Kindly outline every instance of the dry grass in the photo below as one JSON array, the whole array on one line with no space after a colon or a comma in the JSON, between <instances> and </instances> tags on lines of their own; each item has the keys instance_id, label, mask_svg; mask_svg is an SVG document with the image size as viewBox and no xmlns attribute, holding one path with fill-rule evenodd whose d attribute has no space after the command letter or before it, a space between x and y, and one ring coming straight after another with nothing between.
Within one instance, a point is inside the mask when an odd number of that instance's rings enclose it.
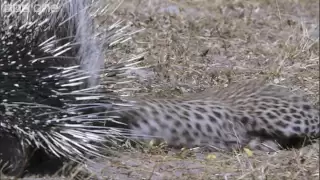
<instances>
[{"instance_id":1,"label":"dry grass","mask_svg":"<svg viewBox=\"0 0 320 180\"><path fill-rule=\"evenodd\" d=\"M133 1L124 1L121 7L115 12L116 16L133 22L133 28L145 30L134 37L133 43L119 48L113 57L122 58L127 58L129 54L147 52L144 61L145 65L152 65L151 71L137 72L146 79L139 84L141 90L136 94L160 97L180 96L184 94L198 92L211 87L225 86L228 82L264 76L268 76L272 82L291 87L294 90L302 90L310 95L310 99L317 103L319 91L319 45L317 29L319 18L319 10L318 1L292 1L258 0L241 1L179 0L137 0ZM104 174L111 179L258 179L319 179L319 148L317 144L299 150L285 151L269 154L256 151L250 158L246 153L206 153L185 151L175 153L156 147L150 150L123 153L120 158L115 158L106 165Z\"/></svg>"},{"instance_id":2,"label":"dry grass","mask_svg":"<svg viewBox=\"0 0 320 180\"><path fill-rule=\"evenodd\" d=\"M319 70L319 35L316 29L319 21L319 0L289 0L285 1L275 0L249 0L245 1L223 0L212 1L205 0L134 0L124 2L115 13L115 17L125 19L133 22L133 28L145 30L134 37L132 42L120 46L110 55L108 59L126 59L132 54L147 52L143 65L152 65L151 70L137 72L147 79L138 83L141 90L136 94L146 94L159 97L178 96L187 93L194 93L210 87L225 86L230 81L238 81L264 76L270 77L270 81L290 87L294 90L300 89L309 94L311 100L318 104ZM150 148L144 148L143 152L136 150L121 153L121 157L113 157L109 160L96 164L89 164L89 168L101 179L220 179L228 180L235 179L306 180L319 179L319 143L299 150L285 151L270 153L254 152L253 157L245 153L206 153L189 151L175 152L156 147Z\"/></svg>"},{"instance_id":3,"label":"dry grass","mask_svg":"<svg viewBox=\"0 0 320 180\"><path fill-rule=\"evenodd\" d=\"M118 51L118 55L141 52L143 48L148 53L145 57L145 64L154 65L154 76L149 76L149 81L144 84L145 91L155 93L161 96L179 93L192 92L220 85L224 85L230 81L238 81L263 75L269 76L277 82L296 88L302 89L308 93L317 96L319 82L318 53L319 43L314 28L318 25L319 15L318 1L308 1L297 3L293 1L282 2L261 0L251 0L244 3L240 1L217 1L213 4L210 0L186 1L157 1L137 0L129 3L124 1L122 8L116 12L117 16L134 22L135 28L145 28L145 31L134 37L134 49L125 47Z\"/></svg>"}]
</instances>

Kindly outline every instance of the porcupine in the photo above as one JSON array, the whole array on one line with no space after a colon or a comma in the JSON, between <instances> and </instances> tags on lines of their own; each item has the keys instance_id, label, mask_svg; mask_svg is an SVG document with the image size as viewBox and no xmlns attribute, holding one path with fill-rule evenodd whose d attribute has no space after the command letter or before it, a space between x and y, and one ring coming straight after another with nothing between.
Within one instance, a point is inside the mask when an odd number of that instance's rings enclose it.
<instances>
[{"instance_id":1,"label":"porcupine","mask_svg":"<svg viewBox=\"0 0 320 180\"><path fill-rule=\"evenodd\" d=\"M89 157L103 156L101 149L105 141L112 143L119 137L115 129L96 125L106 121L118 127L118 123L112 117L104 115L112 105L115 110L116 103L126 104L110 85L128 81L130 77L121 74L127 69L131 69L140 57L128 61L112 64L104 68L100 68L103 64L102 48L128 38L123 28L116 24L109 27L102 38L101 45L99 39L94 39L93 22L89 15L87 10L90 6L86 0L42 1L11 0L13 1L6 1L4 5L27 7L31 10L34 5L52 4L57 6L57 11L23 11L1 11L2 20L0 26L0 133L0 168L6 175L21 176L28 165L29 160L37 156L37 154L70 160L78 162ZM108 81L102 89L99 82L100 76L106 76Z\"/></svg>"},{"instance_id":2,"label":"porcupine","mask_svg":"<svg viewBox=\"0 0 320 180\"><path fill-rule=\"evenodd\" d=\"M91 59L89 58L78 58L81 60L69 61L65 62L59 61L59 57L58 56L57 61L52 62L44 61L45 64L39 63L44 66L39 68L49 70L46 75L51 76L51 77L45 80L45 83L48 83L48 81L60 82L67 81L73 81L74 79L69 76L68 75L64 76L63 72L70 70L69 68L71 68L72 73L77 73L82 74L83 79L80 79L81 86L76 85L69 88L63 90L68 92L70 92L59 96L55 93L52 93L57 97L51 97L49 98L51 99L44 102L41 102L41 105L47 105L49 104L48 110L44 108L48 108L46 107L40 107L40 110L33 111L32 113L36 114L40 112L41 111L45 111L45 112L54 110L51 108L56 107L60 107L59 111L55 112L48 117L42 117L43 121L42 122L50 123L49 124L50 126L46 124L44 125L40 123L41 127L40 129L39 126L40 128L39 123L34 124L34 120L32 119L28 122L30 122L36 126L33 126L41 130L35 132L42 132L40 133L51 131L60 133L63 128L59 127L57 128L56 126L64 125L64 127L66 122L67 124L68 125L73 124L79 125L83 128L83 124L87 124L91 125L93 124L91 120L94 120L97 116L92 112L97 112L100 116L100 118L94 122L99 123L100 119L104 121L106 118L110 118L113 120L109 113L105 117L105 112L108 112L108 111L110 103L114 102L118 100L119 100L117 94L116 96L112 95L112 92L106 92L109 96L105 97L101 97L101 95L105 92L100 92L94 91L86 92L82 94L76 94L72 93L75 89L76 91L80 91L88 86L96 85L97 83L97 75L99 74L91 74L91 73L96 71L95 69L97 68L96 63L91 64L90 62L86 61L80 61L82 60ZM136 116L136 118L140 118L137 122L144 126L141 128L145 128L147 132L143 132L143 129L139 129L140 127L137 128L139 133L143 136L150 136L154 135L152 133L156 132L152 126L149 126L150 123L156 123L156 120L152 121L152 119L147 119L150 121L145 123L146 119L143 118L147 118L144 113L145 113L146 109L144 108L147 108L147 110L154 110L151 108L155 105L159 105L160 110L161 114L163 110L168 110L166 109L161 107L162 103L157 104L157 102L153 100L151 101L146 101L146 104L143 105L141 111L140 110L136 111L138 112L138 116ZM92 126L88 127L84 127L90 129L90 132L93 132L91 128L93 128L93 130L98 130L94 132L95 135L99 135L100 137L105 138L103 137L111 138L115 132L116 131L107 131L110 129L106 128L106 129L99 127ZM86 137L82 137L80 138L76 138L76 140L72 139L74 143L75 142L82 142L80 146L83 147L90 148L91 144L86 144L87 142L83 142L81 141L86 140L96 142L98 142L94 139L89 139ZM75 146L71 145L70 145L68 150L70 150L71 149L71 151L65 151L58 152L59 154L57 155L67 156L65 157L73 158L70 156L74 155L74 151L72 151L72 149L76 150L72 148L80 148ZM77 97L84 96L88 99L88 94L91 94L92 92L95 98L93 99L88 103L83 103L76 100L75 100ZM0 142L6 142L6 140L8 140L12 139L16 140L21 138L19 133L21 133L19 129L18 130L18 137L14 132L13 136L11 133L9 137L2 136L0 140L2 140ZM22 145L22 147L29 146L34 147L34 143L37 142L37 143L41 142L45 144L46 145L52 145L57 147L56 141L52 144L46 144L49 142L44 142L42 141L46 139L39 140L37 139L33 140L32 138L31 143L32 144ZM162 136L160 137L171 136L171 134L175 135L176 130L169 133L166 132L167 129L161 127L159 131L160 133L165 132L159 136ZM47 86L46 84L46 88L39 90L41 91L36 91L39 93L46 92L45 90L53 89L55 90L60 88L62 86ZM54 47L64 47L62 42L46 42L45 46L46 45L53 45L51 44L57 45ZM28 74L28 78L29 76L33 81L30 82L34 82L34 78L35 79L42 79L37 75L32 75L29 70L27 70ZM61 109L73 110L74 106L79 107L79 109L75 109L76 113L75 114L68 112L62 112ZM179 102L178 100L176 104L169 104L173 102L171 101L163 101L163 103L167 103L166 105L169 105L169 109L171 109L171 105L173 106L181 104L180 100ZM58 51L64 53L70 57L75 57L77 53L72 52L74 53L69 54L70 52L71 51L65 52L62 50ZM53 53L55 49L56 48L51 48L52 51L47 54L44 55L44 57L49 57L57 53ZM50 27L49 29L52 27L56 26L56 23L51 22L47 24L51 25L49 26L44 26L46 28ZM56 119L56 121L48 121L48 119L50 119L56 115L61 116ZM40 149L44 149L50 152L50 151L54 153L57 149L52 151L48 146L47 147L43 147ZM60 68L47 68L52 66L54 64L57 66L66 66L68 67ZM57 20L57 22L61 22L61 19L58 18L62 16L56 15L58 16L54 16L53 20ZM78 53L82 51L72 45L72 50L73 50ZM57 100L59 104L51 104L50 100L54 100ZM39 31L38 34L41 34L41 32L45 32L45 34L51 31L45 30L46 31L40 29L40 33ZM72 127L68 127L64 129L71 132L75 129L70 128ZM99 152L94 149L94 153L92 154L91 152L91 155L99 155ZM112 127L120 125L118 123L114 123L114 125L109 125L106 127ZM65 35L59 36L59 32L57 38L58 40L64 37L66 37ZM71 66L70 64L71 64L80 65L81 68ZM21 108L21 104L17 103L10 103L16 105L20 105L19 110L24 108ZM131 118L129 123L133 126L135 125ZM45 35L44 39L50 39L51 36ZM122 131L120 135L126 135L126 131ZM181 122L179 121L175 121L178 122L175 126L180 126ZM129 134L132 132L128 131L127 131L130 136L134 136L137 134ZM117 77L112 83L120 81ZM78 153L78 157L83 155L85 154L81 151L79 155ZM116 68L115 74L119 74L117 71L118 66L115 66ZM6 104L5 102L3 107L8 108L7 103ZM86 73L88 72L83 72L83 70L89 70L89 74ZM196 102L200 105L204 104L202 103L204 102ZM3 112L8 112L8 110L4 108ZM31 59L34 60L39 58L32 57ZM120 114L124 112L122 107ZM49 135L49 136L44 138L47 138L54 135L50 134ZM64 42L67 43L72 41L68 40ZM92 110L91 108L94 103L94 109ZM60 117L67 116L67 118L65 119ZM14 146L20 145L21 144L14 144L12 145ZM2 77L8 77L8 73L7 74ZM60 125L58 121L64 122ZM23 150L26 148L20 148L18 150ZM27 28L27 29L31 28L35 28L32 26ZM116 98L116 100L110 99L110 97L112 98ZM184 136L180 136L183 141ZM82 121L81 123L75 122L77 121ZM16 126L21 129L21 123L20 126ZM60 31L64 32L65 28ZM42 36L39 41L43 40ZM83 109L88 110L90 111L83 111ZM82 48L82 50L85 50L87 48ZM44 97L48 97L47 93ZM18 96L20 97L15 97L20 99L22 97ZM80 117L77 113L81 113ZM29 124L26 128L30 128ZM85 129L84 131L80 130L83 132L89 129ZM59 147L67 147L63 145ZM17 25L18 28L22 25ZM58 32L55 28L55 35L57 31ZM100 141L104 141L101 139L97 140ZM22 171L18 168L17 167L18 171ZM10 30L9 32L15 32L11 30ZM42 96L40 100L44 99ZM16 86L15 84L11 84L11 85ZM4 26L8 28L8 25ZM90 67L94 67L91 70ZM31 80L29 78L27 82ZM65 85L62 82L61 85ZM87 84L84 87L83 84ZM24 106L28 104L22 104ZM155 117L153 114L151 117ZM4 116L2 117L6 118L8 117ZM167 118L168 121L171 118ZM32 132L35 129L31 129ZM18 151L18 155L21 154ZM9 77L13 77L15 76L11 76L12 74ZM67 27L69 26L70 28L70 23ZM48 91L50 92L49 94L53 92ZM11 171L14 172L18 172L16 171ZM109 70L105 70L103 71L107 71ZM155 102L155 104L151 103ZM136 113L134 110L132 111ZM12 127L13 128L11 124L10 127ZM119 136L119 134L115 135ZM26 140L30 140L30 138L28 139ZM15 142L19 142L21 141L17 141ZM28 141L25 143L29 143ZM24 74L21 75L25 76ZM98 100L94 99L97 98ZM121 131L121 128L119 128L120 130ZM184 137L188 138L187 136ZM79 54L83 54L83 52L82 53ZM90 53L87 54L90 55ZM60 59L61 60L65 58ZM40 75L43 76L43 74ZM182 132L183 133L187 131ZM11 46L6 46L9 47ZM89 66L92 65L94 66ZM60 74L62 73L63 75ZM26 89L25 87L24 90ZM33 100L32 103L34 102ZM139 106L139 101L138 104ZM98 105L96 104L99 103ZM9 121L12 122L14 121ZM67 134L70 135L72 134ZM58 142L59 144L59 139Z\"/></svg>"}]
</instances>

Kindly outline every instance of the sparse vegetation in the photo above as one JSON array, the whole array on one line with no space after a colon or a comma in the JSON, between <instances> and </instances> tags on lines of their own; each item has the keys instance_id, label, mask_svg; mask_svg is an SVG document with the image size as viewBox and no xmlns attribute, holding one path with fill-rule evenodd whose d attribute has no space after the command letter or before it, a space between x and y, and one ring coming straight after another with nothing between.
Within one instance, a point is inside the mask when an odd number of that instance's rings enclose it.
<instances>
[{"instance_id":1,"label":"sparse vegetation","mask_svg":"<svg viewBox=\"0 0 320 180\"><path fill-rule=\"evenodd\" d=\"M146 28L143 32L136 35L131 43L117 47L110 59L122 60L126 58L131 54L147 51L144 61L145 65L152 65L151 71L147 70L142 73L148 79L139 84L140 90L136 95L146 95L160 97L181 96L202 91L211 87L216 88L227 85L229 81L239 81L267 75L275 83L290 87L294 90L302 90L309 94L312 101L319 104L319 31L319 1L315 0L249 0L245 1L223 0L133 0L123 2L110 20L116 17L134 22L132 27L137 29ZM100 164L89 164L89 169L94 169L95 176L105 179L208 179L219 179L228 180L235 179L306 180L319 179L319 144L314 144L299 150L283 151L274 153L254 152L251 157L246 153L210 153L190 150L178 151L158 147L146 148L142 151L134 149L119 153L119 157L112 157L107 160L102 160Z\"/></svg>"}]
</instances>

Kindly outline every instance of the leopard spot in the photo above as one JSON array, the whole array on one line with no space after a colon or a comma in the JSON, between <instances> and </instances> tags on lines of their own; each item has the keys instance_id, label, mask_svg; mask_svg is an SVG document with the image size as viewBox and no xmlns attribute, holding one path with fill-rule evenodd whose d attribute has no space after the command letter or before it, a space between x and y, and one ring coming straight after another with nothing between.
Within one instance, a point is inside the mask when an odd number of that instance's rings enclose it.
<instances>
[{"instance_id":1,"label":"leopard spot","mask_svg":"<svg viewBox=\"0 0 320 180\"><path fill-rule=\"evenodd\" d=\"M203 120L205 118L203 116L197 113L194 113L194 114L197 120L198 119L199 120Z\"/></svg>"},{"instance_id":2,"label":"leopard spot","mask_svg":"<svg viewBox=\"0 0 320 180\"><path fill-rule=\"evenodd\" d=\"M268 118L272 119L276 119L278 117L276 116L270 112L268 112L265 114L269 117Z\"/></svg>"},{"instance_id":3,"label":"leopard spot","mask_svg":"<svg viewBox=\"0 0 320 180\"><path fill-rule=\"evenodd\" d=\"M177 135L177 131L174 127L172 130L171 128L171 133L175 135L176 133Z\"/></svg>"},{"instance_id":4,"label":"leopard spot","mask_svg":"<svg viewBox=\"0 0 320 180\"><path fill-rule=\"evenodd\" d=\"M291 122L292 120L292 118L290 116L286 115L286 117L285 115L283 119L286 121Z\"/></svg>"},{"instance_id":5,"label":"leopard spot","mask_svg":"<svg viewBox=\"0 0 320 180\"><path fill-rule=\"evenodd\" d=\"M291 108L290 111L290 113L296 113L298 111L295 109Z\"/></svg>"},{"instance_id":6,"label":"leopard spot","mask_svg":"<svg viewBox=\"0 0 320 180\"><path fill-rule=\"evenodd\" d=\"M200 131L202 131L201 125L198 123L196 123L196 129Z\"/></svg>"},{"instance_id":7,"label":"leopard spot","mask_svg":"<svg viewBox=\"0 0 320 180\"><path fill-rule=\"evenodd\" d=\"M207 127L207 131L210 133L214 132L213 131L212 127L208 124L205 126Z\"/></svg>"},{"instance_id":8,"label":"leopard spot","mask_svg":"<svg viewBox=\"0 0 320 180\"><path fill-rule=\"evenodd\" d=\"M181 127L182 123L181 122L177 120L177 121L174 122L174 124L177 128Z\"/></svg>"},{"instance_id":9,"label":"leopard spot","mask_svg":"<svg viewBox=\"0 0 320 180\"><path fill-rule=\"evenodd\" d=\"M283 108L279 110L281 111L280 112L285 114L286 112L287 114L287 110Z\"/></svg>"},{"instance_id":10,"label":"leopard spot","mask_svg":"<svg viewBox=\"0 0 320 180\"><path fill-rule=\"evenodd\" d=\"M207 113L207 110L201 107L197 107L196 110L202 113Z\"/></svg>"},{"instance_id":11,"label":"leopard spot","mask_svg":"<svg viewBox=\"0 0 320 180\"><path fill-rule=\"evenodd\" d=\"M191 129L192 127L193 126L189 123L187 123L187 128Z\"/></svg>"},{"instance_id":12,"label":"leopard spot","mask_svg":"<svg viewBox=\"0 0 320 180\"><path fill-rule=\"evenodd\" d=\"M184 111L183 114L183 115L188 116L189 116L189 112L188 111Z\"/></svg>"},{"instance_id":13,"label":"leopard spot","mask_svg":"<svg viewBox=\"0 0 320 180\"><path fill-rule=\"evenodd\" d=\"M217 119L214 117L209 115L209 120L213 123L217 123Z\"/></svg>"},{"instance_id":14,"label":"leopard spot","mask_svg":"<svg viewBox=\"0 0 320 180\"><path fill-rule=\"evenodd\" d=\"M296 126L292 128L293 130L297 132L301 132L301 128L298 126Z\"/></svg>"},{"instance_id":15,"label":"leopard spot","mask_svg":"<svg viewBox=\"0 0 320 180\"><path fill-rule=\"evenodd\" d=\"M249 122L249 118L247 116L243 116L240 121L244 124L247 124Z\"/></svg>"},{"instance_id":16,"label":"leopard spot","mask_svg":"<svg viewBox=\"0 0 320 180\"><path fill-rule=\"evenodd\" d=\"M174 118L170 115L166 114L165 117L165 119L170 120L172 120Z\"/></svg>"},{"instance_id":17,"label":"leopard spot","mask_svg":"<svg viewBox=\"0 0 320 180\"><path fill-rule=\"evenodd\" d=\"M277 121L275 124L278 126L282 127L283 128L289 127L288 126L288 124L283 122L284 121Z\"/></svg>"},{"instance_id":18,"label":"leopard spot","mask_svg":"<svg viewBox=\"0 0 320 180\"><path fill-rule=\"evenodd\" d=\"M199 137L199 132L195 132L193 133L195 137Z\"/></svg>"},{"instance_id":19,"label":"leopard spot","mask_svg":"<svg viewBox=\"0 0 320 180\"><path fill-rule=\"evenodd\" d=\"M294 114L293 117L297 119L301 119L301 116Z\"/></svg>"},{"instance_id":20,"label":"leopard spot","mask_svg":"<svg viewBox=\"0 0 320 180\"><path fill-rule=\"evenodd\" d=\"M188 131L186 130L184 130L182 134L182 136L186 137L190 137L190 135Z\"/></svg>"},{"instance_id":21,"label":"leopard spot","mask_svg":"<svg viewBox=\"0 0 320 180\"><path fill-rule=\"evenodd\" d=\"M218 112L213 110L214 115L218 118L221 118L222 117L221 113Z\"/></svg>"},{"instance_id":22,"label":"leopard spot","mask_svg":"<svg viewBox=\"0 0 320 180\"><path fill-rule=\"evenodd\" d=\"M307 105L304 105L302 106L303 110L308 111L311 109L311 106Z\"/></svg>"},{"instance_id":23,"label":"leopard spot","mask_svg":"<svg viewBox=\"0 0 320 180\"><path fill-rule=\"evenodd\" d=\"M299 120L297 120L293 123L298 124L300 124L303 123Z\"/></svg>"}]
</instances>

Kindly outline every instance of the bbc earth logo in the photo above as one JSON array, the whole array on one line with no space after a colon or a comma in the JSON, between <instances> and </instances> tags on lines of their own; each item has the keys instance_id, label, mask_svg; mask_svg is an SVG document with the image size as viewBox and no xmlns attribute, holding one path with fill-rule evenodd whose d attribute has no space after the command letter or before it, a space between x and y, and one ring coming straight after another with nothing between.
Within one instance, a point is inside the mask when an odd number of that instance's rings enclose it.
<instances>
[{"instance_id":1,"label":"bbc earth logo","mask_svg":"<svg viewBox=\"0 0 320 180\"><path fill-rule=\"evenodd\" d=\"M57 4L51 3L36 4L30 3L18 4L20 3L1 3L0 1L0 5L1 13L24 13L33 12L38 13L49 12L53 13L58 11L59 10L59 6Z\"/></svg>"}]
</instances>

